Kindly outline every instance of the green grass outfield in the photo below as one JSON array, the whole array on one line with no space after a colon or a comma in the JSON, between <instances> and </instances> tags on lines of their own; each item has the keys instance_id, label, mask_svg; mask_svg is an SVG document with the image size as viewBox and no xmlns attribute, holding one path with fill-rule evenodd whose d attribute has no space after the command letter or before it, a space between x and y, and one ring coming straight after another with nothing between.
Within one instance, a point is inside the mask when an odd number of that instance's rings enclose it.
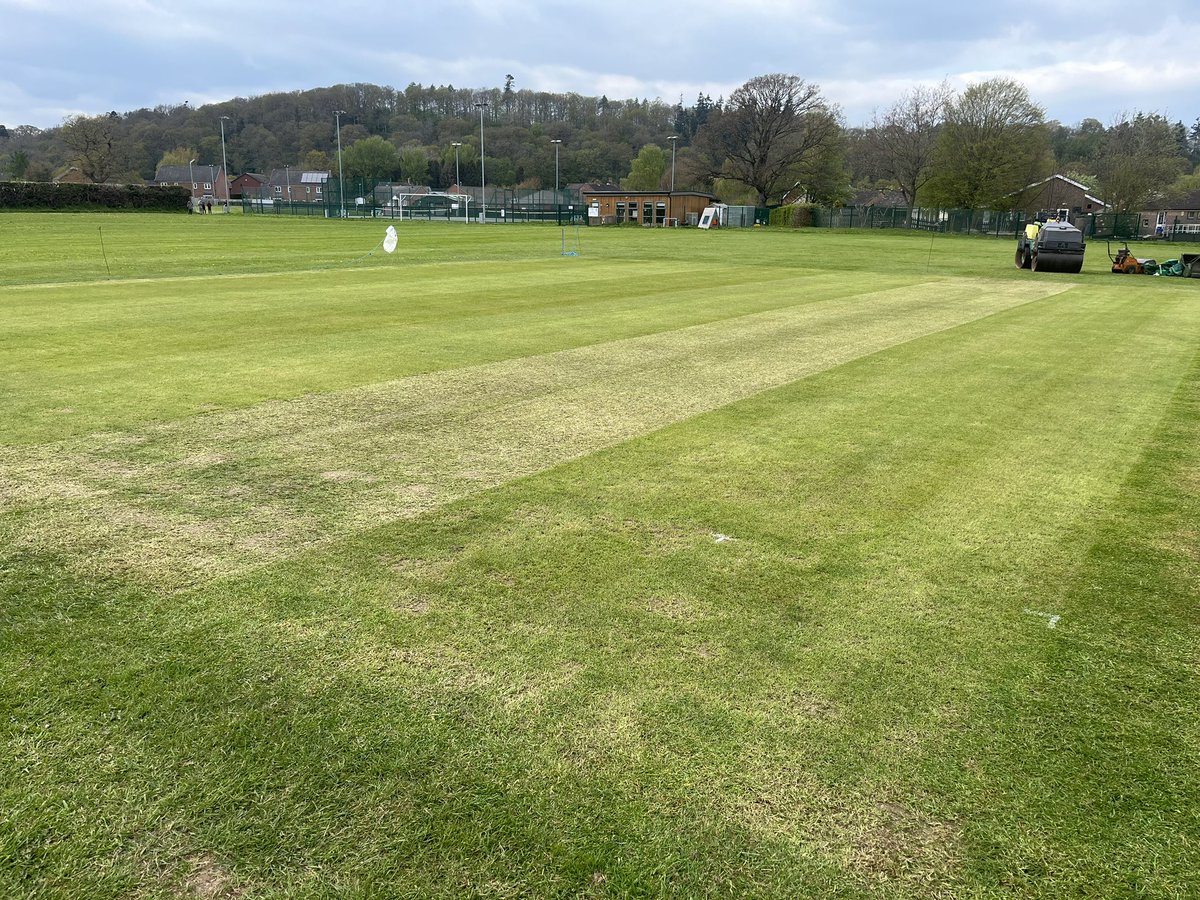
<instances>
[{"instance_id":1,"label":"green grass outfield","mask_svg":"<svg viewBox=\"0 0 1200 900\"><path fill-rule=\"evenodd\" d=\"M2 214L0 232L0 897L1197 897L1200 878L1200 281L1112 276L1100 241L1077 277L1016 270L1010 241L891 233L580 229L578 257L563 256L557 227L402 223L395 255L377 249L385 224L227 216Z\"/></svg>"}]
</instances>

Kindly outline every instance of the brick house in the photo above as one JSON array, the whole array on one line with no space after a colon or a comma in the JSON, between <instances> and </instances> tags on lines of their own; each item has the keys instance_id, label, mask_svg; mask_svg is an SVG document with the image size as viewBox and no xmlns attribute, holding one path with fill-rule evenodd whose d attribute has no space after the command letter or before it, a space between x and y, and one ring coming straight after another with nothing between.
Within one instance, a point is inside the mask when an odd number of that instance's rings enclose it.
<instances>
[{"instance_id":1,"label":"brick house","mask_svg":"<svg viewBox=\"0 0 1200 900\"><path fill-rule=\"evenodd\" d=\"M226 202L229 198L229 185L223 168L217 165L195 163L191 165L163 165L158 167L154 179L149 183L156 186L177 186L190 187L192 198L210 198L218 202Z\"/></svg>"},{"instance_id":2,"label":"brick house","mask_svg":"<svg viewBox=\"0 0 1200 900\"><path fill-rule=\"evenodd\" d=\"M1141 234L1169 238L1185 238L1191 240L1200 240L1200 190L1179 196L1168 196L1153 204L1152 208L1141 213Z\"/></svg>"},{"instance_id":3,"label":"brick house","mask_svg":"<svg viewBox=\"0 0 1200 900\"><path fill-rule=\"evenodd\" d=\"M257 173L242 173L230 182L230 192L232 197L239 198L245 196L259 198L262 187L267 183L267 177Z\"/></svg>"},{"instance_id":4,"label":"brick house","mask_svg":"<svg viewBox=\"0 0 1200 900\"><path fill-rule=\"evenodd\" d=\"M271 198L280 202L325 202L324 188L331 176L330 171L317 171L286 168L271 171L265 186L266 190L263 199Z\"/></svg>"},{"instance_id":5,"label":"brick house","mask_svg":"<svg viewBox=\"0 0 1200 900\"><path fill-rule=\"evenodd\" d=\"M1068 209L1072 220L1078 217L1101 213L1106 210L1106 203L1090 193L1091 189L1081 183L1060 174L1055 174L1043 180L1029 185L1020 192L1018 208L1032 214L1042 210L1053 211L1061 209Z\"/></svg>"}]
</instances>

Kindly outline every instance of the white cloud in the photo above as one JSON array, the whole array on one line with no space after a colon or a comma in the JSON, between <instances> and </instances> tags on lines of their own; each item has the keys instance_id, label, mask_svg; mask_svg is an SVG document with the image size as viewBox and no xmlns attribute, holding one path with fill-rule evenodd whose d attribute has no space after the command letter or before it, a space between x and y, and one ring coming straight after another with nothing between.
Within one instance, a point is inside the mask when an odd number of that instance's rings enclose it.
<instances>
[{"instance_id":1,"label":"white cloud","mask_svg":"<svg viewBox=\"0 0 1200 900\"><path fill-rule=\"evenodd\" d=\"M166 0L96 0L83 4L53 0L0 0L0 18L5 22L7 90L0 91L0 123L54 125L67 113L124 110L188 100L198 103L277 90L296 90L348 82L366 82L403 87L411 81L479 88L497 86L512 72L519 88L690 102L700 93L725 97L748 78L768 72L792 72L820 86L826 98L842 107L850 124L859 124L914 85L949 81L958 86L998 74L1020 79L1051 116L1070 122L1088 115L1105 120L1126 109L1167 110L1189 122L1199 114L1200 66L1182 43L1194 0L1145 0L1136 10L1136 28L1129 29L1129 6L1118 0L1091 0L1084 15L1075 7L1000 6L951 0L925 0L919 7L882 0L675 0L652 5L632 0L610 0L601 11L566 0L446 0L442 4L386 7L354 0L339 3L217 0L185 7Z\"/></svg>"}]
</instances>

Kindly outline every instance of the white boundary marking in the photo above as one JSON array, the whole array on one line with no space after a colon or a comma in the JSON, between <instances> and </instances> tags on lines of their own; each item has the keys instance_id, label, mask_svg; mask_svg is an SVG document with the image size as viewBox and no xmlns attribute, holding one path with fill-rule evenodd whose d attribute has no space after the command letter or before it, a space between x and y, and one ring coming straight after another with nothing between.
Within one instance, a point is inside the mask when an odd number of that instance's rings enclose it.
<instances>
[{"instance_id":1,"label":"white boundary marking","mask_svg":"<svg viewBox=\"0 0 1200 900\"><path fill-rule=\"evenodd\" d=\"M1022 611L1026 614L1036 616L1047 619L1047 627L1053 629L1061 619L1061 615L1046 613L1026 608Z\"/></svg>"}]
</instances>

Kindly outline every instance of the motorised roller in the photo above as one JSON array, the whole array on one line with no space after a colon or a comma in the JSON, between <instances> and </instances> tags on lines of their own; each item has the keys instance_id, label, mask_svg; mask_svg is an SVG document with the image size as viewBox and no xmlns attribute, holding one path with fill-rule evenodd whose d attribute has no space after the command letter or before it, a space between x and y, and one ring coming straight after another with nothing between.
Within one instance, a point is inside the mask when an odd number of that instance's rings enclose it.
<instances>
[{"instance_id":1,"label":"motorised roller","mask_svg":"<svg viewBox=\"0 0 1200 900\"><path fill-rule=\"evenodd\" d=\"M1082 270L1085 251L1085 243L1082 231L1064 220L1052 219L1046 214L1039 214L1036 221L1029 224L1019 236L1014 260L1017 267L1043 272L1078 273Z\"/></svg>"}]
</instances>

